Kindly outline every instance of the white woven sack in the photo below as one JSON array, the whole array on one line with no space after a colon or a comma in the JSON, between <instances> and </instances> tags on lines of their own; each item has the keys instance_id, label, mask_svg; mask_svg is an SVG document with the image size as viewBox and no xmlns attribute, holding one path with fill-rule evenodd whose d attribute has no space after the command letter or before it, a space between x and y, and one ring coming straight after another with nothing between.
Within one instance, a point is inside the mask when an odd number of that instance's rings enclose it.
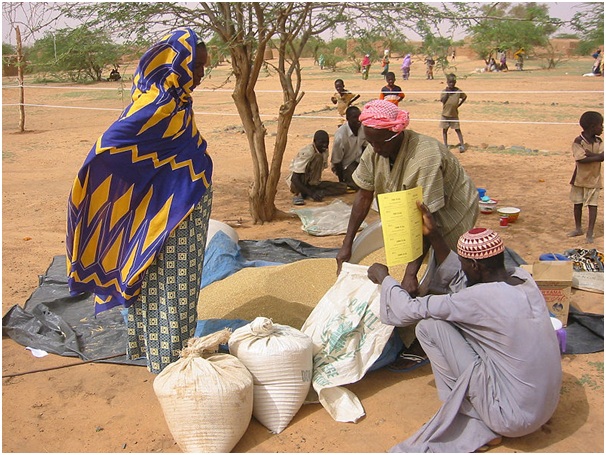
<instances>
[{"instance_id":1,"label":"white woven sack","mask_svg":"<svg viewBox=\"0 0 606 455\"><path fill-rule=\"evenodd\" d=\"M341 422L355 422L365 414L361 403L354 393L341 386L359 381L381 354L393 330L393 326L383 324L380 320L380 287L367 278L367 266L344 263L336 282L325 294L306 320L301 330L313 339L314 348L312 388L317 392L319 401L335 420Z\"/></svg>"},{"instance_id":2,"label":"white woven sack","mask_svg":"<svg viewBox=\"0 0 606 455\"><path fill-rule=\"evenodd\" d=\"M217 354L218 346L227 342L231 332L227 329L200 338L193 338L188 341L188 347L183 350L180 359L166 367L156 378L153 385L171 433L183 452L215 452L226 453L231 451L245 433L252 417L253 395L253 383L251 375L243 364L235 357L229 354Z\"/></svg>"},{"instance_id":3,"label":"white woven sack","mask_svg":"<svg viewBox=\"0 0 606 455\"><path fill-rule=\"evenodd\" d=\"M309 390L311 381L313 344L310 338L298 330L286 325L274 324L269 318L259 317L249 324L234 331L229 340L230 353L238 357L251 373L254 381L254 395L253 414L256 419L273 433L279 433L285 429L302 405Z\"/></svg>"}]
</instances>

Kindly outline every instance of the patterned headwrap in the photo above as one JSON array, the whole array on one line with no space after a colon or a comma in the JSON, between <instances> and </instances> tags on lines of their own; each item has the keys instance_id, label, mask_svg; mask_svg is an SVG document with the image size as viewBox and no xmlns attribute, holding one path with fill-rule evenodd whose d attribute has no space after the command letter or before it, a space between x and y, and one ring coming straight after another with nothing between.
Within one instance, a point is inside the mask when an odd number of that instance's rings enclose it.
<instances>
[{"instance_id":1,"label":"patterned headwrap","mask_svg":"<svg viewBox=\"0 0 606 455\"><path fill-rule=\"evenodd\" d=\"M459 237L457 244L457 253L463 258L480 260L495 256L504 251L504 244L500 236L492 230L487 228L473 228Z\"/></svg>"},{"instance_id":2,"label":"patterned headwrap","mask_svg":"<svg viewBox=\"0 0 606 455\"><path fill-rule=\"evenodd\" d=\"M68 283L72 294L91 292L96 294L95 313L120 305L130 306L140 293L142 275L161 249L167 237L191 212L211 184L212 162L206 151L206 143L195 125L191 94L197 37L191 29L176 30L164 37L143 55L133 77L132 100L119 117L97 141L89 153L73 184L68 203L66 247Z\"/></svg>"},{"instance_id":3,"label":"patterned headwrap","mask_svg":"<svg viewBox=\"0 0 606 455\"><path fill-rule=\"evenodd\" d=\"M364 105L362 112L359 119L364 126L379 129L386 129L395 132L400 132L407 128L409 124L409 116L408 112L401 110L391 102L383 100L373 100Z\"/></svg>"}]
</instances>

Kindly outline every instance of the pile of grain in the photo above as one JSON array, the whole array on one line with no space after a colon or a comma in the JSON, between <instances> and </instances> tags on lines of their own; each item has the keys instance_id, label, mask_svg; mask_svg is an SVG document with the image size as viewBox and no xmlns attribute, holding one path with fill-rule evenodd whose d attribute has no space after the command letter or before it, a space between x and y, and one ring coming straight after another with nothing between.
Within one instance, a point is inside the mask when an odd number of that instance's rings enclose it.
<instances>
[{"instance_id":1,"label":"pile of grain","mask_svg":"<svg viewBox=\"0 0 606 455\"><path fill-rule=\"evenodd\" d=\"M312 310L336 281L336 260L331 258L314 258L283 265L254 268L245 268L222 280L213 283L201 290L198 302L198 319L238 319L251 320L260 316L272 319L274 323L283 324L300 329Z\"/></svg>"},{"instance_id":2,"label":"pile of grain","mask_svg":"<svg viewBox=\"0 0 606 455\"><path fill-rule=\"evenodd\" d=\"M274 323L286 325L300 329L312 310L336 281L336 260L331 258L316 258L297 261L289 264L254 268L245 268L222 280L213 283L201 290L198 302L198 319L242 319L251 321L260 316L272 319ZM384 249L379 249L359 262L363 265L370 265L376 262L385 263ZM405 269L405 265L390 267L390 274L400 281ZM426 267L425 261L418 275L420 281Z\"/></svg>"}]
</instances>

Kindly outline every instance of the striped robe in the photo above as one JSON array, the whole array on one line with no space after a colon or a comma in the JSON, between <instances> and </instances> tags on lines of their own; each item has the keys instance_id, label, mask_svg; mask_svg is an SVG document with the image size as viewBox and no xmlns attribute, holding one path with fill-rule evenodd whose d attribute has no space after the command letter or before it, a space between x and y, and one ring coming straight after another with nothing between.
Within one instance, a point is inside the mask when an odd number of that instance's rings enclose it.
<instances>
[{"instance_id":1,"label":"striped robe","mask_svg":"<svg viewBox=\"0 0 606 455\"><path fill-rule=\"evenodd\" d=\"M353 175L354 182L361 188L379 194L410 189L421 185L423 192L423 201L433 214L447 243L451 249L455 249L459 236L473 227L479 213L478 198L476 187L455 156L442 144L430 137L406 129L401 147L392 169L388 158L379 156L369 144L363 153L360 164Z\"/></svg>"}]
</instances>

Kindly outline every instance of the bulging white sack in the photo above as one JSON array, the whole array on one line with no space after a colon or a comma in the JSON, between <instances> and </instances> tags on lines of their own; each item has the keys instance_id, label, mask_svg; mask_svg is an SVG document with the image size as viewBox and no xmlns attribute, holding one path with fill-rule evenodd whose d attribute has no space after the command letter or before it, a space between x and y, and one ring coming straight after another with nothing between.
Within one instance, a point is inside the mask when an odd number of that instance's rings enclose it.
<instances>
[{"instance_id":1,"label":"bulging white sack","mask_svg":"<svg viewBox=\"0 0 606 455\"><path fill-rule=\"evenodd\" d=\"M252 417L253 397L253 382L251 374L237 358L229 354L217 354L218 346L227 342L231 333L228 328L201 338L193 338L188 341L188 346L182 351L180 359L166 367L156 378L153 385L171 433L183 452L230 452L244 434Z\"/></svg>"},{"instance_id":2,"label":"bulging white sack","mask_svg":"<svg viewBox=\"0 0 606 455\"><path fill-rule=\"evenodd\" d=\"M234 331L228 342L230 353L236 356L251 372L254 382L254 393L253 414L255 418L273 433L279 433L285 429L302 405L309 390L311 381L313 344L311 338L290 326L275 324L268 318L258 317L249 324Z\"/></svg>"}]
</instances>

